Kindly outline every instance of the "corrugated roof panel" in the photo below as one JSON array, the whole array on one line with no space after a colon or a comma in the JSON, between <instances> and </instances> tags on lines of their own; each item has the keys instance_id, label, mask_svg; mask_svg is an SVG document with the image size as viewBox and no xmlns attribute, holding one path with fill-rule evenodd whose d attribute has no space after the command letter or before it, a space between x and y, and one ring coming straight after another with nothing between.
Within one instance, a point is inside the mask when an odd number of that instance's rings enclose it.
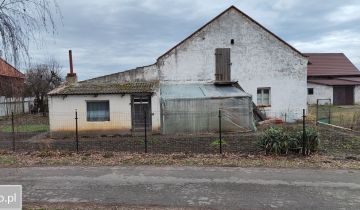
<instances>
[{"instance_id":1,"label":"corrugated roof panel","mask_svg":"<svg viewBox=\"0 0 360 210\"><path fill-rule=\"evenodd\" d=\"M182 99L201 98L210 98L243 97L251 97L251 95L246 93L243 91L233 86L216 86L212 84L161 84L160 88L162 99L179 99L184 98Z\"/></svg>"}]
</instances>

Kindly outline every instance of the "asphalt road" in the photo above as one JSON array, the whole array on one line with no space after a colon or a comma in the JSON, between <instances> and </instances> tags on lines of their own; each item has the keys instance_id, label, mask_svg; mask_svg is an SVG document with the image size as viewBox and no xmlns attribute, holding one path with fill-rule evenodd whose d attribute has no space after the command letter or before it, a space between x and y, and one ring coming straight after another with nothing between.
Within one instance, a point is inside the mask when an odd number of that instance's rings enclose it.
<instances>
[{"instance_id":1,"label":"asphalt road","mask_svg":"<svg viewBox=\"0 0 360 210\"><path fill-rule=\"evenodd\" d=\"M0 168L0 184L23 184L23 198L25 202L40 202L63 203L74 202L74 206L79 202L107 204L112 204L173 207L199 207L217 209L345 209L360 209L360 171L338 170L274 169L244 168L195 167L67 167L4 169Z\"/></svg>"}]
</instances>

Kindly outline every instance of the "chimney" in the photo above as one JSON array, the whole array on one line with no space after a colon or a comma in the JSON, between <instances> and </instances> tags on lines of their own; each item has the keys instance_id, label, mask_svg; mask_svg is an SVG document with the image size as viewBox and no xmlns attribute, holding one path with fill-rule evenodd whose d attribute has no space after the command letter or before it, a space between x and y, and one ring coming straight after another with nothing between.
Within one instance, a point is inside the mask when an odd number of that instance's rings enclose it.
<instances>
[{"instance_id":1,"label":"chimney","mask_svg":"<svg viewBox=\"0 0 360 210\"><path fill-rule=\"evenodd\" d=\"M73 63L72 54L72 50L69 50L69 58L70 68L70 72L67 74L66 79L67 83L76 83L77 81L77 76L75 72L74 74Z\"/></svg>"}]
</instances>

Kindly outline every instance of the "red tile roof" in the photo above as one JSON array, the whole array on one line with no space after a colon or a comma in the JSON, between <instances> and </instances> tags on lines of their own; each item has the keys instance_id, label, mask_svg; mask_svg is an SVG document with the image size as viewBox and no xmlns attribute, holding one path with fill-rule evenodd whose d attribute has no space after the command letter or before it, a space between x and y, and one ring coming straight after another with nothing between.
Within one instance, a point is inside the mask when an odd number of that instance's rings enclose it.
<instances>
[{"instance_id":1,"label":"red tile roof","mask_svg":"<svg viewBox=\"0 0 360 210\"><path fill-rule=\"evenodd\" d=\"M4 76L9 77L25 79L25 75L18 70L16 68L9 64L4 60L0 58L0 76Z\"/></svg>"},{"instance_id":2,"label":"red tile roof","mask_svg":"<svg viewBox=\"0 0 360 210\"><path fill-rule=\"evenodd\" d=\"M325 80L326 79L322 80L308 80L309 84L310 83L322 85L335 86L343 86L356 85L360 85L360 81L353 81L341 79L331 79Z\"/></svg>"},{"instance_id":3,"label":"red tile roof","mask_svg":"<svg viewBox=\"0 0 360 210\"><path fill-rule=\"evenodd\" d=\"M352 62L342 53L304 53L305 55L309 57L309 61L310 63L308 66L308 76L349 76L360 75L360 72Z\"/></svg>"}]
</instances>

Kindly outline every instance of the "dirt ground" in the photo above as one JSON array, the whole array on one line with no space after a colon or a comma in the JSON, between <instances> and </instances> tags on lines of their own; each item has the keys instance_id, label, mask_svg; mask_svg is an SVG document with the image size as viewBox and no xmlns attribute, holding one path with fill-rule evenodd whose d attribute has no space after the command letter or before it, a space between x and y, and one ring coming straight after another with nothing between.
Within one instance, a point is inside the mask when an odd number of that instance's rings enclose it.
<instances>
[{"instance_id":1,"label":"dirt ground","mask_svg":"<svg viewBox=\"0 0 360 210\"><path fill-rule=\"evenodd\" d=\"M49 151L37 152L15 153L4 151L0 153L0 168L10 167L53 166L109 166L132 165L145 165L166 166L170 165L183 166L215 166L238 167L261 167L284 168L324 168L347 169L360 169L360 157L353 157L353 156L342 158L331 156L315 154L309 157L295 156L272 156L260 155L238 154L225 154L221 155L205 154L186 154L182 153L166 154L152 154L136 153L114 152L95 152L87 153L59 152Z\"/></svg>"}]
</instances>

